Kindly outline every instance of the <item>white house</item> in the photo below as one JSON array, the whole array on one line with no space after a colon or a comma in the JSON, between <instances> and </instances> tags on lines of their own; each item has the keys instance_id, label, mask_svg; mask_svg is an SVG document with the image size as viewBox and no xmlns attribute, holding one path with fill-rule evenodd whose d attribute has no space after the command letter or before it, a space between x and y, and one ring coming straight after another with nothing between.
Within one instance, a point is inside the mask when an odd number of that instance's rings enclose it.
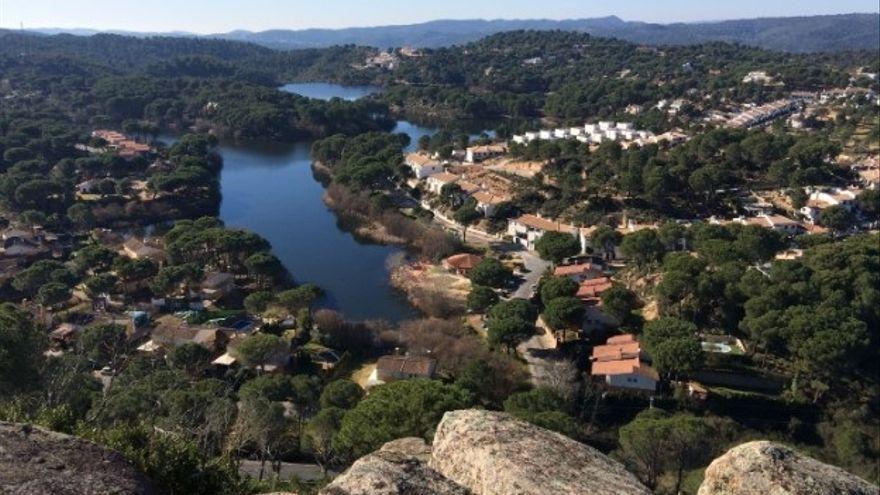
<instances>
[{"instance_id":1,"label":"white house","mask_svg":"<svg viewBox=\"0 0 880 495\"><path fill-rule=\"evenodd\" d=\"M538 132L526 132L524 135L525 140L529 142L536 140L540 138L540 136Z\"/></svg>"},{"instance_id":2,"label":"white house","mask_svg":"<svg viewBox=\"0 0 880 495\"><path fill-rule=\"evenodd\" d=\"M743 78L742 83L751 83L768 84L772 82L773 78L768 75L765 71L751 71Z\"/></svg>"},{"instance_id":3,"label":"white house","mask_svg":"<svg viewBox=\"0 0 880 495\"><path fill-rule=\"evenodd\" d=\"M571 136L575 137L580 136L585 133L584 129L580 127L571 127L568 131L570 136Z\"/></svg>"},{"instance_id":4,"label":"white house","mask_svg":"<svg viewBox=\"0 0 880 495\"><path fill-rule=\"evenodd\" d=\"M422 180L431 175L443 172L444 168L442 164L423 154L419 153L408 153L405 158L405 163L412 171L416 179Z\"/></svg>"},{"instance_id":5,"label":"white house","mask_svg":"<svg viewBox=\"0 0 880 495\"><path fill-rule=\"evenodd\" d=\"M507 151L507 146L504 144L494 144L492 145L486 145L470 147L466 148L465 161L469 163L474 163L505 154Z\"/></svg>"},{"instance_id":6,"label":"white house","mask_svg":"<svg viewBox=\"0 0 880 495\"><path fill-rule=\"evenodd\" d=\"M622 131L634 130L634 126L632 123L628 122L618 122L616 125L616 129Z\"/></svg>"},{"instance_id":7,"label":"white house","mask_svg":"<svg viewBox=\"0 0 880 495\"><path fill-rule=\"evenodd\" d=\"M739 222L744 224L755 225L776 230L789 235L795 235L801 233L805 230L803 225L796 221L780 215L769 215L764 214L749 218L744 220L740 219Z\"/></svg>"},{"instance_id":8,"label":"white house","mask_svg":"<svg viewBox=\"0 0 880 495\"><path fill-rule=\"evenodd\" d=\"M525 135L515 135L511 138L513 142L519 144L525 144L527 143L527 139Z\"/></svg>"},{"instance_id":9,"label":"white house","mask_svg":"<svg viewBox=\"0 0 880 495\"><path fill-rule=\"evenodd\" d=\"M810 194L810 200L814 200L819 201L828 206L841 206L850 211L854 210L857 204L857 196L860 191L856 190L843 189L839 188L835 188L827 191L816 191Z\"/></svg>"},{"instance_id":10,"label":"white house","mask_svg":"<svg viewBox=\"0 0 880 495\"><path fill-rule=\"evenodd\" d=\"M615 123L614 122L606 121L599 121L598 126L599 130L604 131L610 130L611 129L615 127Z\"/></svg>"},{"instance_id":11,"label":"white house","mask_svg":"<svg viewBox=\"0 0 880 495\"><path fill-rule=\"evenodd\" d=\"M811 192L807 203L799 211L806 219L810 224L816 224L821 222L821 214L824 209L833 206L840 206L852 212L857 208L857 196L860 191L845 189L836 188L828 190L819 190Z\"/></svg>"},{"instance_id":12,"label":"white house","mask_svg":"<svg viewBox=\"0 0 880 495\"><path fill-rule=\"evenodd\" d=\"M554 137L560 139L564 139L569 137L569 134L567 129L559 128L554 130Z\"/></svg>"},{"instance_id":13,"label":"white house","mask_svg":"<svg viewBox=\"0 0 880 495\"><path fill-rule=\"evenodd\" d=\"M508 222L508 234L512 237L514 242L523 246L530 250L534 250L536 241L549 231L564 232L573 235L581 243L581 251L585 252L587 244L587 236L585 230L571 225L528 214L525 214Z\"/></svg>"},{"instance_id":14,"label":"white house","mask_svg":"<svg viewBox=\"0 0 880 495\"><path fill-rule=\"evenodd\" d=\"M597 132L599 127L595 124L586 124L584 127L585 132L588 134L593 134Z\"/></svg>"},{"instance_id":15,"label":"white house","mask_svg":"<svg viewBox=\"0 0 880 495\"><path fill-rule=\"evenodd\" d=\"M498 205L510 199L503 196L493 194L483 191L479 191L472 194L471 196L476 202L476 209L481 212L484 216L489 217L494 214Z\"/></svg>"},{"instance_id":16,"label":"white house","mask_svg":"<svg viewBox=\"0 0 880 495\"><path fill-rule=\"evenodd\" d=\"M554 135L553 131L549 130L542 130L540 131L539 132L539 139L544 140L552 140L554 139Z\"/></svg>"},{"instance_id":17,"label":"white house","mask_svg":"<svg viewBox=\"0 0 880 495\"><path fill-rule=\"evenodd\" d=\"M429 191L435 194L440 194L443 186L456 182L460 179L456 175L445 172L438 173L428 176L426 180L426 184Z\"/></svg>"}]
</instances>

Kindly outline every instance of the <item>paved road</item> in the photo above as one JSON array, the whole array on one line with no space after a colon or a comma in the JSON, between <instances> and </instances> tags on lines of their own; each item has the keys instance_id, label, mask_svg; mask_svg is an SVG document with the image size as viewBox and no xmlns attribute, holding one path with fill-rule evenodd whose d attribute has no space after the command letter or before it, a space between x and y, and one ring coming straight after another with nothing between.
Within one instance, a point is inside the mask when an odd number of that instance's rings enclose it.
<instances>
[{"instance_id":1,"label":"paved road","mask_svg":"<svg viewBox=\"0 0 880 495\"><path fill-rule=\"evenodd\" d=\"M514 298L531 299L535 292L534 286L536 288L540 279L546 270L550 267L550 263L542 259L536 255L523 249L513 254L519 255L522 259L524 263L524 267L527 272L523 274L524 281L510 297Z\"/></svg>"},{"instance_id":2,"label":"paved road","mask_svg":"<svg viewBox=\"0 0 880 495\"><path fill-rule=\"evenodd\" d=\"M538 325L538 334L518 346L517 350L526 362L530 374L530 378L533 386L547 385L547 381L544 376L547 370L552 369L552 363L559 359L559 355L556 350L556 340L550 331L543 328L543 325L539 318Z\"/></svg>"}]
</instances>

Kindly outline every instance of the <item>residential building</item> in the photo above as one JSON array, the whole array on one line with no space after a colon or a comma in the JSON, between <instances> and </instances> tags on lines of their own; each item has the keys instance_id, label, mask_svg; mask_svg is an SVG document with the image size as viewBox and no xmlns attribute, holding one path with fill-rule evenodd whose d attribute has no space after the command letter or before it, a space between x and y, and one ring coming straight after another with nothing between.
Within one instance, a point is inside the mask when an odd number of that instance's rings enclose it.
<instances>
[{"instance_id":1,"label":"residential building","mask_svg":"<svg viewBox=\"0 0 880 495\"><path fill-rule=\"evenodd\" d=\"M158 263L164 263L165 255L163 250L157 247L152 246L134 237L131 237L123 243L121 254L131 259L149 259Z\"/></svg>"},{"instance_id":2,"label":"residential building","mask_svg":"<svg viewBox=\"0 0 880 495\"><path fill-rule=\"evenodd\" d=\"M776 230L789 235L797 235L805 230L802 224L789 218L779 215L769 215L763 214L755 217L751 217L744 220L740 219L736 220L742 223L750 225L755 225Z\"/></svg>"},{"instance_id":3,"label":"residential building","mask_svg":"<svg viewBox=\"0 0 880 495\"><path fill-rule=\"evenodd\" d=\"M601 267L592 263L578 263L578 264L558 266L554 269L554 276L561 277L568 277L576 282L580 283L588 280L597 278L602 276L603 271Z\"/></svg>"},{"instance_id":4,"label":"residential building","mask_svg":"<svg viewBox=\"0 0 880 495\"><path fill-rule=\"evenodd\" d=\"M195 343L213 352L221 352L229 341L229 337L223 329L198 326L190 326L174 317L166 317L150 334L150 339L137 349L143 352L154 352L162 350L168 350L189 343Z\"/></svg>"},{"instance_id":5,"label":"residential building","mask_svg":"<svg viewBox=\"0 0 880 495\"><path fill-rule=\"evenodd\" d=\"M152 152L152 148L148 145L139 143L123 134L116 131L108 130L96 130L92 132L92 136L96 138L103 139L107 144L108 149L116 151L120 157L128 159L148 154Z\"/></svg>"},{"instance_id":6,"label":"residential building","mask_svg":"<svg viewBox=\"0 0 880 495\"><path fill-rule=\"evenodd\" d=\"M585 229L566 224L534 215L526 214L514 219L511 219L508 224L508 234L512 237L514 242L523 246L530 250L534 250L536 241L545 233L549 231L563 232L571 234L580 241L582 253L586 249L587 241Z\"/></svg>"},{"instance_id":7,"label":"residential building","mask_svg":"<svg viewBox=\"0 0 880 495\"><path fill-rule=\"evenodd\" d=\"M796 111L800 108L801 102L794 99L788 99L786 100L780 100L746 110L734 116L728 120L726 124L728 127L741 128L749 128L761 125L780 117Z\"/></svg>"},{"instance_id":8,"label":"residential building","mask_svg":"<svg viewBox=\"0 0 880 495\"><path fill-rule=\"evenodd\" d=\"M773 82L773 78L766 73L766 71L751 71L743 77L742 82L745 83L769 84Z\"/></svg>"},{"instance_id":9,"label":"residential building","mask_svg":"<svg viewBox=\"0 0 880 495\"><path fill-rule=\"evenodd\" d=\"M444 168L441 163L422 153L408 153L405 158L405 163L412 171L415 178L421 180L426 178L431 175L443 172Z\"/></svg>"},{"instance_id":10,"label":"residential building","mask_svg":"<svg viewBox=\"0 0 880 495\"><path fill-rule=\"evenodd\" d=\"M428 176L426 180L426 185L429 191L430 192L439 195L441 193L443 186L457 182L460 178L458 176L447 172L441 172L439 173Z\"/></svg>"},{"instance_id":11,"label":"residential building","mask_svg":"<svg viewBox=\"0 0 880 495\"><path fill-rule=\"evenodd\" d=\"M604 377L604 381L608 387L627 389L649 392L654 392L659 381L659 375L646 361L646 357L634 335L626 334L609 338L605 345L594 347L591 356L591 375L597 377Z\"/></svg>"},{"instance_id":12,"label":"residential building","mask_svg":"<svg viewBox=\"0 0 880 495\"><path fill-rule=\"evenodd\" d=\"M474 267L481 262L483 258L477 255L466 253L460 253L449 257L442 260L442 266L447 270L466 277Z\"/></svg>"},{"instance_id":13,"label":"residential building","mask_svg":"<svg viewBox=\"0 0 880 495\"><path fill-rule=\"evenodd\" d=\"M477 191L471 195L477 203L476 208L478 211L482 212L484 216L489 217L494 214L498 205L510 200L509 196L498 195L487 192Z\"/></svg>"},{"instance_id":14,"label":"residential building","mask_svg":"<svg viewBox=\"0 0 880 495\"><path fill-rule=\"evenodd\" d=\"M640 114L643 110L643 109L642 105L634 104L630 104L625 108L625 112L628 114L632 115L636 115Z\"/></svg>"},{"instance_id":15,"label":"residential building","mask_svg":"<svg viewBox=\"0 0 880 495\"><path fill-rule=\"evenodd\" d=\"M375 385L397 380L402 380L414 378L423 378L430 379L435 377L437 363L435 359L421 356L389 355L380 357L377 362L376 367L368 380L369 385Z\"/></svg>"},{"instance_id":16,"label":"residential building","mask_svg":"<svg viewBox=\"0 0 880 495\"><path fill-rule=\"evenodd\" d=\"M824 190L817 190L810 193L808 201L799 211L806 219L809 224L817 224L821 222L821 214L824 209L833 206L840 206L851 212L855 211L857 207L859 190L855 190L836 188Z\"/></svg>"},{"instance_id":17,"label":"residential building","mask_svg":"<svg viewBox=\"0 0 880 495\"><path fill-rule=\"evenodd\" d=\"M582 280L575 296L586 301L599 298L604 291L612 287L613 284L610 278L606 277L599 277Z\"/></svg>"},{"instance_id":18,"label":"residential building","mask_svg":"<svg viewBox=\"0 0 880 495\"><path fill-rule=\"evenodd\" d=\"M53 345L61 347L66 347L73 343L78 338L79 334L82 330L81 326L70 323L62 323L53 329L49 334L49 339Z\"/></svg>"}]
</instances>

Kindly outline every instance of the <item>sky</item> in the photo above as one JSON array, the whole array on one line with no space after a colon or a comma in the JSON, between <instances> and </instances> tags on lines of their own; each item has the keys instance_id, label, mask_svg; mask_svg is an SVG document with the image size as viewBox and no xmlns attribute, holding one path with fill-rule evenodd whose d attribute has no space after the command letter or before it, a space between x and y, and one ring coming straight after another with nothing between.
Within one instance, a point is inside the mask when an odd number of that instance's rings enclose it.
<instances>
[{"instance_id":1,"label":"sky","mask_svg":"<svg viewBox=\"0 0 880 495\"><path fill-rule=\"evenodd\" d=\"M589 0L250 0L0 0L0 28L45 28L50 27L151 32L184 31L199 33L217 33L240 29L259 31L269 29L333 28L415 23L438 19L510 18L529 19L539 18L560 19L583 18L617 15L621 19L663 23L778 16L810 15L878 11L878 0L707 0L628 0L617 2Z\"/></svg>"}]
</instances>

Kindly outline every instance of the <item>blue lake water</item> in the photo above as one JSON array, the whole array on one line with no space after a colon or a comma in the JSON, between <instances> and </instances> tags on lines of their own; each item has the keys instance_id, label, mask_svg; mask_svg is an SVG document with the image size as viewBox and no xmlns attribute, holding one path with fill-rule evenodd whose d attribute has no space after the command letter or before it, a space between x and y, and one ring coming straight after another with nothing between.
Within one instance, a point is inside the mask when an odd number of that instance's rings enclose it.
<instances>
[{"instance_id":1,"label":"blue lake water","mask_svg":"<svg viewBox=\"0 0 880 495\"><path fill-rule=\"evenodd\" d=\"M285 144L222 144L219 149L225 161L221 176L222 197L220 216L227 225L254 231L271 242L273 250L298 282L312 282L324 288L328 295L324 304L339 311L352 320L381 319L396 321L417 316L417 312L389 284L389 261L403 254L400 248L362 242L338 225L336 215L322 203L323 186L312 176L309 141ZM373 88L354 88L322 83L289 84L281 89L312 97L327 99L336 96L353 99L373 92ZM421 136L434 131L401 120L394 131L410 134L413 147Z\"/></svg>"},{"instance_id":2,"label":"blue lake water","mask_svg":"<svg viewBox=\"0 0 880 495\"><path fill-rule=\"evenodd\" d=\"M378 92L378 88L371 86L343 86L336 84L317 82L311 83L293 83L282 86L280 90L297 94L311 98L326 100L336 97L351 101L356 100L374 93Z\"/></svg>"}]
</instances>

